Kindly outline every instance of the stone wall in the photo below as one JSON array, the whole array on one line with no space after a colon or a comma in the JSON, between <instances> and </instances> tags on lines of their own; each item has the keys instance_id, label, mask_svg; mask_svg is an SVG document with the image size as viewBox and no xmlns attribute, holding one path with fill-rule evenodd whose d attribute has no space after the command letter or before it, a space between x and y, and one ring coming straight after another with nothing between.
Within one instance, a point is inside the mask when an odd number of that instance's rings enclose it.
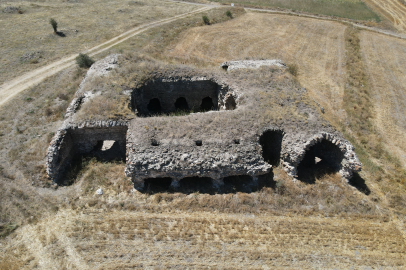
<instances>
[{"instance_id":1,"label":"stone wall","mask_svg":"<svg viewBox=\"0 0 406 270\"><path fill-rule=\"evenodd\" d=\"M110 140L118 142L122 152L126 153L126 144L127 122L112 121L98 121L100 122L88 123L84 123L80 125L67 125L58 130L51 142L47 152L46 170L49 177L56 183L60 182L73 159L78 156L89 153L97 146L100 141Z\"/></svg>"},{"instance_id":2,"label":"stone wall","mask_svg":"<svg viewBox=\"0 0 406 270\"><path fill-rule=\"evenodd\" d=\"M152 81L141 87L133 90L131 98L131 104L134 111L137 111L138 115L145 116L152 115L155 113L148 106L153 99L158 100L162 113L168 113L177 111L176 103L179 98L183 98L186 99L188 109L192 111L197 111L201 110L202 100L207 97L211 98L213 105L212 110L227 109L235 109L236 106L225 106L226 100L230 96L235 99L229 91L229 88L225 85L219 84L215 81L209 80L203 77L193 77L189 78L163 78Z\"/></svg>"}]
</instances>

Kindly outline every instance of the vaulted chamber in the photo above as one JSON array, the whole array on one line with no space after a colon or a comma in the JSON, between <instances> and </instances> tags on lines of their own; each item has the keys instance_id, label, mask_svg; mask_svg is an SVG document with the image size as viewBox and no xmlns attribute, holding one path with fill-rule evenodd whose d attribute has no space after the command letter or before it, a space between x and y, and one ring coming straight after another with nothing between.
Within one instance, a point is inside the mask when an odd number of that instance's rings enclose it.
<instances>
[{"instance_id":1,"label":"vaulted chamber","mask_svg":"<svg viewBox=\"0 0 406 270\"><path fill-rule=\"evenodd\" d=\"M214 81L202 78L164 78L148 82L144 86L134 89L132 93L131 102L132 110L136 111L138 116L154 116L163 114L167 114L179 112L187 113L196 112L205 112L213 110L233 110L237 107L236 98L227 85L221 84Z\"/></svg>"}]
</instances>

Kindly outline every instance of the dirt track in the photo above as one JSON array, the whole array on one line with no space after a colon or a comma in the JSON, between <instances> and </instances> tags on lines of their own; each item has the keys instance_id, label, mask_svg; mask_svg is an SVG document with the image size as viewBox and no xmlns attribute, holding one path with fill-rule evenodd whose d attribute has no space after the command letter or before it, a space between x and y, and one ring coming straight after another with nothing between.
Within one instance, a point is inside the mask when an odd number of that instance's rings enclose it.
<instances>
[{"instance_id":1,"label":"dirt track","mask_svg":"<svg viewBox=\"0 0 406 270\"><path fill-rule=\"evenodd\" d=\"M34 70L1 85L0 88L0 107L19 93L40 82L46 78L53 75L66 68L75 64L74 60L77 54L74 54L46 66ZM134 28L118 36L90 49L83 52L88 54L91 56L101 53L118 44L151 28L168 23L178 19L182 18L211 9L214 6L206 6L197 10L179 15L169 18L145 24Z\"/></svg>"}]
</instances>

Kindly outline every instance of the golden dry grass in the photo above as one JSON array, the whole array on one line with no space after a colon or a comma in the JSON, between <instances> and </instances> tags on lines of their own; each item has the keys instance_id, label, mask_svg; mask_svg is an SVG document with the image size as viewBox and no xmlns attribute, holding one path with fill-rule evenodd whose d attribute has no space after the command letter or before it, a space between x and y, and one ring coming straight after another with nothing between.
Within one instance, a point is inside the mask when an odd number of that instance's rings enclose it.
<instances>
[{"instance_id":1,"label":"golden dry grass","mask_svg":"<svg viewBox=\"0 0 406 270\"><path fill-rule=\"evenodd\" d=\"M346 118L343 106L344 85L346 80L345 63L345 54L344 33L346 26L339 23L281 15L274 15L255 13L249 13L246 15L225 23L208 27L199 27L191 29L182 34L182 39L170 48L170 56L184 63L198 64L202 62L218 65L224 61L243 59L282 59L285 63L298 65L298 78L302 86L307 88L312 97L326 109L326 113L340 119Z\"/></svg>"},{"instance_id":2,"label":"golden dry grass","mask_svg":"<svg viewBox=\"0 0 406 270\"><path fill-rule=\"evenodd\" d=\"M393 224L371 220L360 219L356 221L342 218L306 217L245 214L241 215L200 212L178 212L158 213L122 210L92 209L82 211L66 209L44 219L36 225L25 226L13 240L13 249L2 249L7 254L15 254L22 265L21 269L106 269L162 268L197 269L217 268L226 269L263 269L288 267L292 269L347 269L354 266L361 267L387 267L399 270L405 266L404 256L406 249L402 235Z\"/></svg>"},{"instance_id":3,"label":"golden dry grass","mask_svg":"<svg viewBox=\"0 0 406 270\"><path fill-rule=\"evenodd\" d=\"M399 158L403 165L406 166L406 78L405 74L406 58L406 41L375 34L364 32L360 35L361 39L362 54L365 60L367 74L369 78L371 91L371 100L374 106L375 122L378 131L385 139L385 147Z\"/></svg>"},{"instance_id":4,"label":"golden dry grass","mask_svg":"<svg viewBox=\"0 0 406 270\"><path fill-rule=\"evenodd\" d=\"M48 0L44 1L22 1L17 3L24 12L20 14L12 14L0 12L0 20L2 27L0 34L0 84L24 73L71 54L80 52L110 39L132 28L144 23L169 17L197 9L199 6L179 4L167 1L154 0L150 1L143 0L135 1L111 1L105 0L83 1L65 1ZM53 17L58 23L58 31L62 32L66 37L55 35L49 21ZM0 2L0 10L8 6L16 6L16 2Z\"/></svg>"},{"instance_id":5,"label":"golden dry grass","mask_svg":"<svg viewBox=\"0 0 406 270\"><path fill-rule=\"evenodd\" d=\"M286 9L294 11L311 13L314 14L320 14L330 16L334 16L358 20L380 21L379 17L362 1L356 0L343 0L339 1L333 0L319 0L315 1L309 0L234 0L233 2L237 5L248 7L271 8ZM213 2L217 2L230 5L231 1L225 0L212 0Z\"/></svg>"},{"instance_id":6,"label":"golden dry grass","mask_svg":"<svg viewBox=\"0 0 406 270\"><path fill-rule=\"evenodd\" d=\"M366 3L393 23L394 26L400 31L404 32L406 29L406 7L401 1L397 0L365 0Z\"/></svg>"}]
</instances>

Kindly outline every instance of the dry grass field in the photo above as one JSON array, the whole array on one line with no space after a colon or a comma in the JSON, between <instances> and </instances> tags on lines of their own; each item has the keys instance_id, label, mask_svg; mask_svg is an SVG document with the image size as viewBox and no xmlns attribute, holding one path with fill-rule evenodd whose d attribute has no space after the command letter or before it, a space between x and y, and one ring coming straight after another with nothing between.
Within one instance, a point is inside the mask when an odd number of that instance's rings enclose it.
<instances>
[{"instance_id":1,"label":"dry grass field","mask_svg":"<svg viewBox=\"0 0 406 270\"><path fill-rule=\"evenodd\" d=\"M233 1L223 0L193 0L189 2L200 2L204 3L209 2L214 2L226 5L233 3L237 6L251 7L256 8L268 8L288 10L300 12L346 18L356 20L370 21L379 22L380 20L379 16L362 1L358 0L237 0Z\"/></svg>"},{"instance_id":2,"label":"dry grass field","mask_svg":"<svg viewBox=\"0 0 406 270\"><path fill-rule=\"evenodd\" d=\"M89 1L66 1L47 0L43 1L0 1L0 21L1 25L0 40L0 84L24 73L66 56L80 52L95 46L143 23L166 18L200 8L198 6L186 5L165 1L154 0L124 1L95 0ZM53 17L57 22L59 35L53 33L52 25L48 21ZM19 7L22 14L17 12L13 13L1 12L8 7Z\"/></svg>"},{"instance_id":3,"label":"dry grass field","mask_svg":"<svg viewBox=\"0 0 406 270\"><path fill-rule=\"evenodd\" d=\"M363 32L361 36L361 42L362 50L371 84L372 94L372 100L376 117L375 122L379 132L386 138L385 143L389 150L397 155L405 167L406 165L406 89L406 79L405 75L406 55L406 41L373 34L368 32Z\"/></svg>"},{"instance_id":4,"label":"dry grass field","mask_svg":"<svg viewBox=\"0 0 406 270\"><path fill-rule=\"evenodd\" d=\"M243 12L234 9L235 19L203 27L201 13L148 31L110 50L132 54L134 58L153 59L167 63L191 65L201 68L217 68L222 61L244 59L280 59L297 70L296 82L307 88L309 96L325 108L324 117L339 129L355 144L357 153L362 156L365 170L348 184L342 182L338 175L325 176L310 184L292 180L280 167L274 169L273 185L256 192L223 194L185 193L161 193L151 194L135 192L123 173L124 163L104 163L89 159L72 186L55 188L46 178L44 168L46 147L62 121L64 112L86 71L75 67L62 71L19 95L0 109L0 246L0 269L209 269L350 269L404 269L406 252L406 204L405 181L401 180L403 169L390 167L387 154L377 155L363 139L381 140L386 150L404 162L404 135L405 123L403 118L405 41L370 32L356 31L341 23L293 16ZM366 119L354 119L359 116L346 103L351 90L363 100L359 109ZM225 21L225 9L216 9L206 13L214 23ZM374 136L366 137L361 127L357 129L355 120L367 123ZM52 30L46 18L44 25L49 37ZM94 193L101 186L105 194L99 196ZM88 3L57 2L72 5ZM128 72L135 71L129 65Z\"/></svg>"},{"instance_id":5,"label":"dry grass field","mask_svg":"<svg viewBox=\"0 0 406 270\"><path fill-rule=\"evenodd\" d=\"M183 63L220 65L223 61L243 59L280 59L289 65L296 65L298 69L298 78L302 86L307 88L312 97L326 109L326 113L342 119L346 117L343 105L344 85L346 81L345 60L345 52L344 33L346 26L339 23L281 15L273 15L257 13L248 13L247 15L228 22L210 27L199 27L191 29L182 34L183 38L170 49L170 56Z\"/></svg>"},{"instance_id":6,"label":"dry grass field","mask_svg":"<svg viewBox=\"0 0 406 270\"><path fill-rule=\"evenodd\" d=\"M229 214L201 212L182 212L176 211L161 213L145 212L117 209L108 210L90 206L86 211L64 210L49 218L44 219L34 226L28 225L21 229L20 234L14 237L14 255L22 260L18 262L12 257L7 258L9 265L20 262L21 269L204 269L212 268L221 269L274 269L278 268L301 269L349 269L354 266L358 269L390 268L399 269L405 267L404 256L406 249L401 233L390 223L381 223L374 220L352 220L340 218L308 217L244 214Z\"/></svg>"},{"instance_id":7,"label":"dry grass field","mask_svg":"<svg viewBox=\"0 0 406 270\"><path fill-rule=\"evenodd\" d=\"M394 26L400 31L406 31L406 6L404 0L365 0L366 3L393 23Z\"/></svg>"}]
</instances>

